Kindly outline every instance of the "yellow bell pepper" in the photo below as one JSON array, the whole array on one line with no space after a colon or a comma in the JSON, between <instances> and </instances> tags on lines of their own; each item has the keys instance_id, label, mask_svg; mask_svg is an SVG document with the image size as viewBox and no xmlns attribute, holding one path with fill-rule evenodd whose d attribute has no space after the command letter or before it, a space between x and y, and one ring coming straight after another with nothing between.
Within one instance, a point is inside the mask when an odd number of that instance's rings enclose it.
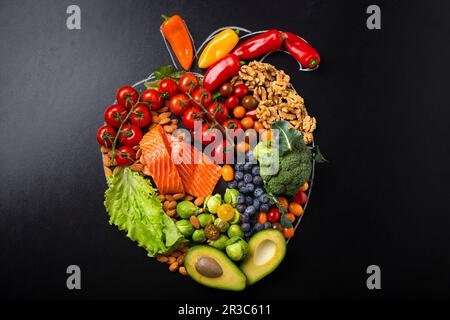
<instances>
[{"instance_id":1,"label":"yellow bell pepper","mask_svg":"<svg viewBox=\"0 0 450 320\"><path fill-rule=\"evenodd\" d=\"M238 32L231 29L226 29L221 32L214 37L206 46L203 51L198 61L199 68L207 68L213 64L227 55L235 47L239 40Z\"/></svg>"}]
</instances>

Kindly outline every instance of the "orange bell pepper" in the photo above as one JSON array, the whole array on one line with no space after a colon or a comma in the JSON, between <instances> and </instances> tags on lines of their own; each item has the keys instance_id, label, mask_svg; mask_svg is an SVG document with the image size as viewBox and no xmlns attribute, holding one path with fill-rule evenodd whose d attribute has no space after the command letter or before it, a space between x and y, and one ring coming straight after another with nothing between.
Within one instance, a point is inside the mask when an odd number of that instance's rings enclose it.
<instances>
[{"instance_id":1,"label":"orange bell pepper","mask_svg":"<svg viewBox=\"0 0 450 320\"><path fill-rule=\"evenodd\" d=\"M207 44L199 58L198 63L199 68L207 68L226 56L235 47L239 40L238 34L238 30L235 31L231 29L225 29L218 34Z\"/></svg>"},{"instance_id":2,"label":"orange bell pepper","mask_svg":"<svg viewBox=\"0 0 450 320\"><path fill-rule=\"evenodd\" d=\"M175 15L170 18L164 15L161 16L165 19L160 28L162 33L169 43L181 66L184 70L188 71L191 67L194 57L194 53L192 41L186 26L183 20L179 15Z\"/></svg>"}]
</instances>

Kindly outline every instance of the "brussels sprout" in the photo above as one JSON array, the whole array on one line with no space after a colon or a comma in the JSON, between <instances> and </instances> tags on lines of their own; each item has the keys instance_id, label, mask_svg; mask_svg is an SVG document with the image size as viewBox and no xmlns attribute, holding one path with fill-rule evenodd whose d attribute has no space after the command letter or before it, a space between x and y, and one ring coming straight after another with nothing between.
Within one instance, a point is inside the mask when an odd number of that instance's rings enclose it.
<instances>
[{"instance_id":1,"label":"brussels sprout","mask_svg":"<svg viewBox=\"0 0 450 320\"><path fill-rule=\"evenodd\" d=\"M235 213L235 216L228 222L231 224L236 224L240 222L240 214L238 210L236 209L234 209Z\"/></svg>"},{"instance_id":2,"label":"brussels sprout","mask_svg":"<svg viewBox=\"0 0 450 320\"><path fill-rule=\"evenodd\" d=\"M209 212L214 214L218 212L217 211L218 207L222 204L222 199L220 194L215 194L217 195L207 197L204 203L204 208Z\"/></svg>"},{"instance_id":3,"label":"brussels sprout","mask_svg":"<svg viewBox=\"0 0 450 320\"><path fill-rule=\"evenodd\" d=\"M229 225L228 223L224 221L219 218L218 218L214 221L214 225L220 230L221 233L226 232L229 227Z\"/></svg>"},{"instance_id":4,"label":"brussels sprout","mask_svg":"<svg viewBox=\"0 0 450 320\"><path fill-rule=\"evenodd\" d=\"M227 233L230 238L237 237L243 238L244 237L244 233L241 228L240 226L235 224L236 225L231 225Z\"/></svg>"},{"instance_id":5,"label":"brussels sprout","mask_svg":"<svg viewBox=\"0 0 450 320\"><path fill-rule=\"evenodd\" d=\"M226 246L227 242L229 239L226 235L222 235L216 240L208 240L208 244L211 246L216 248L220 250L224 250Z\"/></svg>"},{"instance_id":6,"label":"brussels sprout","mask_svg":"<svg viewBox=\"0 0 450 320\"><path fill-rule=\"evenodd\" d=\"M194 227L192 225L189 220L180 220L176 222L176 225L179 231L186 237L188 237L192 235L194 231Z\"/></svg>"},{"instance_id":7,"label":"brussels sprout","mask_svg":"<svg viewBox=\"0 0 450 320\"><path fill-rule=\"evenodd\" d=\"M199 243L204 242L206 239L205 233L203 229L197 229L199 230L195 230L192 235L192 240Z\"/></svg>"},{"instance_id":8,"label":"brussels sprout","mask_svg":"<svg viewBox=\"0 0 450 320\"><path fill-rule=\"evenodd\" d=\"M184 219L188 219L189 217L193 215L197 215L199 211L199 208L193 203L189 201L182 201L177 204L176 210L179 216Z\"/></svg>"},{"instance_id":9,"label":"brussels sprout","mask_svg":"<svg viewBox=\"0 0 450 320\"><path fill-rule=\"evenodd\" d=\"M234 206L236 205L236 198L239 193L240 192L236 189L231 189L227 188L224 195L224 201L225 203L230 204Z\"/></svg>"},{"instance_id":10,"label":"brussels sprout","mask_svg":"<svg viewBox=\"0 0 450 320\"><path fill-rule=\"evenodd\" d=\"M204 228L205 236L210 240L217 240L220 236L220 230L213 224L209 224Z\"/></svg>"},{"instance_id":11,"label":"brussels sprout","mask_svg":"<svg viewBox=\"0 0 450 320\"><path fill-rule=\"evenodd\" d=\"M211 214L203 213L197 216L197 217L199 221L202 228L211 223L211 225L214 221L214 216Z\"/></svg>"},{"instance_id":12,"label":"brussels sprout","mask_svg":"<svg viewBox=\"0 0 450 320\"><path fill-rule=\"evenodd\" d=\"M247 242L238 237L234 237L227 242L226 251L227 255L234 261L238 261L244 259L248 253L249 247Z\"/></svg>"}]
</instances>

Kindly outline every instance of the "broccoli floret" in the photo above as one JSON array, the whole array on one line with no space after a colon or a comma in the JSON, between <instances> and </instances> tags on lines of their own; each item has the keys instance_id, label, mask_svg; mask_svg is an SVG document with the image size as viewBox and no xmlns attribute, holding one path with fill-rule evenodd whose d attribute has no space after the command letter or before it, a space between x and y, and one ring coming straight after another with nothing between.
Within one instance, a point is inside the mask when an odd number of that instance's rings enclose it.
<instances>
[{"instance_id":1,"label":"broccoli floret","mask_svg":"<svg viewBox=\"0 0 450 320\"><path fill-rule=\"evenodd\" d=\"M280 158L280 167L278 173L274 175L262 175L267 191L277 195L281 194L291 196L295 194L301 185L309 179L312 168L312 152L307 148L301 148L303 149L290 152Z\"/></svg>"}]
</instances>

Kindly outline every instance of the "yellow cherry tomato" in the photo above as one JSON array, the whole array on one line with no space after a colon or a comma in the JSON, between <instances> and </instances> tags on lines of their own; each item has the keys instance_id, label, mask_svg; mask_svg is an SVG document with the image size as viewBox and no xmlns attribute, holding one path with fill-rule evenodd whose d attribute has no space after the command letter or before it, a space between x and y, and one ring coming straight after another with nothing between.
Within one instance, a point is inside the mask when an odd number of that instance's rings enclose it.
<instances>
[{"instance_id":1,"label":"yellow cherry tomato","mask_svg":"<svg viewBox=\"0 0 450 320\"><path fill-rule=\"evenodd\" d=\"M291 202L289 205L289 212L295 215L296 216L301 216L303 213L303 207L299 204L295 202Z\"/></svg>"},{"instance_id":2,"label":"yellow cherry tomato","mask_svg":"<svg viewBox=\"0 0 450 320\"><path fill-rule=\"evenodd\" d=\"M304 192L308 190L309 186L308 182L306 182L300 187L299 191L304 191Z\"/></svg>"},{"instance_id":3,"label":"yellow cherry tomato","mask_svg":"<svg viewBox=\"0 0 450 320\"><path fill-rule=\"evenodd\" d=\"M229 182L233 180L234 178L234 170L232 166L227 164L222 167L221 172L223 180L224 180L227 182Z\"/></svg>"},{"instance_id":4,"label":"yellow cherry tomato","mask_svg":"<svg viewBox=\"0 0 450 320\"><path fill-rule=\"evenodd\" d=\"M238 106L233 109L233 115L234 117L239 119L244 117L246 112L246 109L242 106Z\"/></svg>"},{"instance_id":5,"label":"yellow cherry tomato","mask_svg":"<svg viewBox=\"0 0 450 320\"><path fill-rule=\"evenodd\" d=\"M232 205L230 204L223 204L221 205L220 205L217 211L217 214L220 219L227 222L233 219L235 215L235 211Z\"/></svg>"},{"instance_id":6,"label":"yellow cherry tomato","mask_svg":"<svg viewBox=\"0 0 450 320\"><path fill-rule=\"evenodd\" d=\"M262 130L264 130L264 127L261 122L257 121L256 122L255 120L254 125L253 127L255 131L260 132Z\"/></svg>"},{"instance_id":7,"label":"yellow cherry tomato","mask_svg":"<svg viewBox=\"0 0 450 320\"><path fill-rule=\"evenodd\" d=\"M251 117L245 117L241 120L241 124L244 129L249 129L253 127L254 121Z\"/></svg>"}]
</instances>

